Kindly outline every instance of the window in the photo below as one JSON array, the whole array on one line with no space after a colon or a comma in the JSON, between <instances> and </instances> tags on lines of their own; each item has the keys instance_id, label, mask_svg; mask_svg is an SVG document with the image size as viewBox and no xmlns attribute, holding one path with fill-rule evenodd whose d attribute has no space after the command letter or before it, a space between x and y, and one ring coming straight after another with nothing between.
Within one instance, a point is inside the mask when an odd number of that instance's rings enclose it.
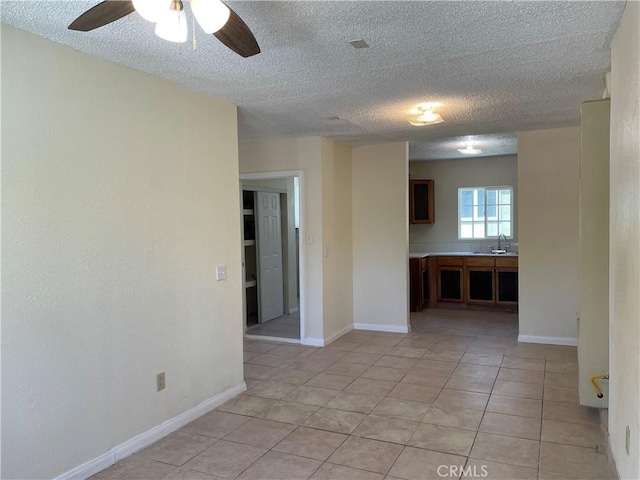
<instances>
[{"instance_id":1,"label":"window","mask_svg":"<svg viewBox=\"0 0 640 480\"><path fill-rule=\"evenodd\" d=\"M458 220L458 239L477 239L496 238L503 233L508 238L512 238L513 212L513 187L503 187L479 187L459 188L458 193L458 203L459 207Z\"/></svg>"}]
</instances>

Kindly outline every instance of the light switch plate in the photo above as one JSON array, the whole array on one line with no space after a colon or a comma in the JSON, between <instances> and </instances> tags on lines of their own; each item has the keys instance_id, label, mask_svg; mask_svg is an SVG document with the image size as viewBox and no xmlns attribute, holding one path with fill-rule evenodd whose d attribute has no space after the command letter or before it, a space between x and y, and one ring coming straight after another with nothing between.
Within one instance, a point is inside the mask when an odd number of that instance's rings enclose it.
<instances>
[{"instance_id":1,"label":"light switch plate","mask_svg":"<svg viewBox=\"0 0 640 480\"><path fill-rule=\"evenodd\" d=\"M216 280L218 281L225 280L227 277L226 266L222 265L223 266L217 266L216 269Z\"/></svg>"}]
</instances>

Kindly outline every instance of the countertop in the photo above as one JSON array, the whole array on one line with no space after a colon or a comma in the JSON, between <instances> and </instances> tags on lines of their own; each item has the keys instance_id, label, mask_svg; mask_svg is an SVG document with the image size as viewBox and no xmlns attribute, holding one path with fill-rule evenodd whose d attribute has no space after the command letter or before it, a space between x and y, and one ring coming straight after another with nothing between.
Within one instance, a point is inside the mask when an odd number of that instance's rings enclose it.
<instances>
[{"instance_id":1,"label":"countertop","mask_svg":"<svg viewBox=\"0 0 640 480\"><path fill-rule=\"evenodd\" d=\"M502 257L506 256L513 257L517 257L519 253L515 252L511 252L504 254L493 254L489 252L424 252L410 252L409 258L423 258L431 256L479 256Z\"/></svg>"}]
</instances>

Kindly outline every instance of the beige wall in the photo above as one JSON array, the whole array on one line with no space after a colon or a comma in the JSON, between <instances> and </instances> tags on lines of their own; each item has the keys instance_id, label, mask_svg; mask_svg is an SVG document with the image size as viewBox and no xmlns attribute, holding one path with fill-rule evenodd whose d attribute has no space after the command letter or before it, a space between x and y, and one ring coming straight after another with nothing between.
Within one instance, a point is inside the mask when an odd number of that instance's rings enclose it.
<instances>
[{"instance_id":1,"label":"beige wall","mask_svg":"<svg viewBox=\"0 0 640 480\"><path fill-rule=\"evenodd\" d=\"M580 263L581 267L578 336L579 382L580 400L582 404L597 407L606 407L608 399L608 382L601 382L605 398L598 399L589 378L593 375L601 375L608 372L608 330L609 286L608 282L609 266L609 134L610 104L609 100L583 103L581 110L580 206Z\"/></svg>"},{"instance_id":2,"label":"beige wall","mask_svg":"<svg viewBox=\"0 0 640 480\"><path fill-rule=\"evenodd\" d=\"M2 25L2 188L3 192L2 283L2 478L53 478L243 382L242 359L240 239L236 107L124 67L98 59ZM166 390L156 393L156 373L166 371ZM215 282L215 265L227 266L228 280Z\"/></svg>"},{"instance_id":3,"label":"beige wall","mask_svg":"<svg viewBox=\"0 0 640 480\"><path fill-rule=\"evenodd\" d=\"M324 337L329 342L353 328L353 276L352 221L351 202L352 198L351 155L351 148L327 139L322 139L323 232L323 247Z\"/></svg>"},{"instance_id":4,"label":"beige wall","mask_svg":"<svg viewBox=\"0 0 640 480\"><path fill-rule=\"evenodd\" d=\"M518 134L518 188L519 290L519 325L520 341L544 343L576 344L580 273L579 256L579 175L580 131L579 126L555 129L523 132Z\"/></svg>"},{"instance_id":5,"label":"beige wall","mask_svg":"<svg viewBox=\"0 0 640 480\"><path fill-rule=\"evenodd\" d=\"M410 251L488 251L491 240L472 241L466 240L458 240L458 188L486 186L512 186L517 208L517 156L508 156L458 159L435 161L409 161L409 172L412 179L434 179L434 189L435 223L430 225L410 225L409 231ZM514 219L514 237L510 242L517 242L517 218Z\"/></svg>"},{"instance_id":6,"label":"beige wall","mask_svg":"<svg viewBox=\"0 0 640 480\"><path fill-rule=\"evenodd\" d=\"M303 170L303 180L301 184L301 209L304 210L301 219L300 241L304 250L304 278L302 278L300 287L306 289L306 304L302 305L304 322L304 343L317 344L324 340L323 315L323 278L322 273L323 263L322 230L323 215L322 210L323 203L322 194L322 150L320 137L306 137L302 138L281 139L240 144L239 151L240 173L258 173L299 170ZM309 244L305 236L312 236L312 242Z\"/></svg>"},{"instance_id":7,"label":"beige wall","mask_svg":"<svg viewBox=\"0 0 640 480\"><path fill-rule=\"evenodd\" d=\"M609 429L611 446L620 477L624 479L640 479L640 256L640 50L640 3L631 0L626 6L622 20L612 44L612 59L610 177L610 310L610 372ZM630 447L628 454L625 449L625 431L628 425L630 432Z\"/></svg>"},{"instance_id":8,"label":"beige wall","mask_svg":"<svg viewBox=\"0 0 640 480\"><path fill-rule=\"evenodd\" d=\"M391 331L407 331L408 325L408 143L394 143L353 148L352 157L353 286L354 290L354 322L356 328L381 329Z\"/></svg>"}]
</instances>

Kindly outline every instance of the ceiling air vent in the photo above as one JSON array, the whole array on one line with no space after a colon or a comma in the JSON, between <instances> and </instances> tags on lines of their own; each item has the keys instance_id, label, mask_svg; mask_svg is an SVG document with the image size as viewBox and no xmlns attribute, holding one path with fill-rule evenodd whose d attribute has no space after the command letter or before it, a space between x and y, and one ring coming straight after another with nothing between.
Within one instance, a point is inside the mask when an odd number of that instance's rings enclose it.
<instances>
[{"instance_id":1,"label":"ceiling air vent","mask_svg":"<svg viewBox=\"0 0 640 480\"><path fill-rule=\"evenodd\" d=\"M354 48L358 49L369 48L369 46L364 40L360 39L352 41L349 42Z\"/></svg>"}]
</instances>

